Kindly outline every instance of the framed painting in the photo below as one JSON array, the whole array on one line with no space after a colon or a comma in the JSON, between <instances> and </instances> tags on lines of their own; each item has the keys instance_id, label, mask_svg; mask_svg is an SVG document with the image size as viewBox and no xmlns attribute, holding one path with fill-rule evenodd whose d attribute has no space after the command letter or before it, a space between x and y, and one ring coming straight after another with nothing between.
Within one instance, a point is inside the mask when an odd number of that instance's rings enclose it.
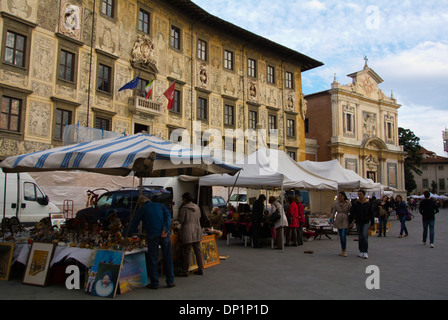
<instances>
[{"instance_id":1,"label":"framed painting","mask_svg":"<svg viewBox=\"0 0 448 320\"><path fill-rule=\"evenodd\" d=\"M15 246L13 242L7 242L5 243L0 243L0 280L4 281L8 281L10 272L11 265L13 258L14 248Z\"/></svg>"},{"instance_id":2,"label":"framed painting","mask_svg":"<svg viewBox=\"0 0 448 320\"><path fill-rule=\"evenodd\" d=\"M97 275L100 264L117 265L122 266L124 255L124 251L104 250L95 250L94 254L92 258L92 262L90 267L88 276L86 278L85 292L89 294L94 294L94 286L97 279Z\"/></svg>"},{"instance_id":3,"label":"framed painting","mask_svg":"<svg viewBox=\"0 0 448 320\"><path fill-rule=\"evenodd\" d=\"M33 242L30 250L23 279L23 284L26 284L38 286L46 286L47 284L51 260L53 256L55 248L55 244L49 243Z\"/></svg>"},{"instance_id":4,"label":"framed painting","mask_svg":"<svg viewBox=\"0 0 448 320\"><path fill-rule=\"evenodd\" d=\"M120 276L121 265L108 264L104 263L99 263L95 279L92 290L92 295L101 297L110 298L114 298L116 294L118 285L118 280Z\"/></svg>"},{"instance_id":5,"label":"framed painting","mask_svg":"<svg viewBox=\"0 0 448 320\"><path fill-rule=\"evenodd\" d=\"M216 238L215 235L213 235L204 237L201 243L201 247L203 258L203 263L204 269L220 264L220 262L218 250L216 242Z\"/></svg>"}]
</instances>

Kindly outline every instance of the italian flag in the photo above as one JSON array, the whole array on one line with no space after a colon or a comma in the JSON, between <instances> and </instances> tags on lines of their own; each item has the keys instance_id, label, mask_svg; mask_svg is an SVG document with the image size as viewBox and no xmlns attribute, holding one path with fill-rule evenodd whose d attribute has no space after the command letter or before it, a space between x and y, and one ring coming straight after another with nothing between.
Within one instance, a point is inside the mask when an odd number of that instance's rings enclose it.
<instances>
[{"instance_id":1,"label":"italian flag","mask_svg":"<svg viewBox=\"0 0 448 320\"><path fill-rule=\"evenodd\" d=\"M153 87L153 85L155 78L152 80L151 80L145 88L146 93L147 91L146 99L149 99L151 95Z\"/></svg>"}]
</instances>

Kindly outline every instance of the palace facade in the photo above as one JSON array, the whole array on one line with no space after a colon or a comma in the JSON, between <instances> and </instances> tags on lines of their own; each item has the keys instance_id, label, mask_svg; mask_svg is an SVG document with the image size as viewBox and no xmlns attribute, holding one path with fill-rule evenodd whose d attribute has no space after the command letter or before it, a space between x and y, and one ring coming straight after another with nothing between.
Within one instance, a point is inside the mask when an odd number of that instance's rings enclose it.
<instances>
[{"instance_id":1,"label":"palace facade","mask_svg":"<svg viewBox=\"0 0 448 320\"><path fill-rule=\"evenodd\" d=\"M64 126L73 124L120 133L132 134L144 131L168 139L175 129L185 129L191 136L202 137L209 128L217 129L223 137L232 130L267 129L265 144L271 144L269 129L278 129L278 146L297 161L305 160L305 146L304 123L306 108L302 92L301 72L321 66L320 62L213 16L188 0L141 1L135 0L1 0L0 5L1 58L0 63L0 97L2 101L0 124L0 161L6 157L62 146ZM167 99L162 95L175 81L175 96L173 109L167 110ZM118 90L138 76L137 87L131 90ZM153 81L151 96L147 100L145 87ZM235 151L235 145L224 145L223 149ZM246 134L244 146L247 153L248 138Z\"/></svg>"}]
</instances>

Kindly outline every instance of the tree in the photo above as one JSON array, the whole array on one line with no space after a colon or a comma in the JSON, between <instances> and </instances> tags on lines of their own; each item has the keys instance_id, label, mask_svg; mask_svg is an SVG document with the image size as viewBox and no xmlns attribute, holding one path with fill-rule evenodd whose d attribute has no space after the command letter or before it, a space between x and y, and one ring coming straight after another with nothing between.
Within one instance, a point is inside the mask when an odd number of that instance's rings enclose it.
<instances>
[{"instance_id":1,"label":"tree","mask_svg":"<svg viewBox=\"0 0 448 320\"><path fill-rule=\"evenodd\" d=\"M420 142L420 138L416 136L411 130L399 127L399 144L403 146L405 154L406 153L404 161L405 179L405 187L408 193L410 193L416 188L416 184L413 172L420 176L422 173L420 167L422 160L422 156L420 152L421 148Z\"/></svg>"}]
</instances>

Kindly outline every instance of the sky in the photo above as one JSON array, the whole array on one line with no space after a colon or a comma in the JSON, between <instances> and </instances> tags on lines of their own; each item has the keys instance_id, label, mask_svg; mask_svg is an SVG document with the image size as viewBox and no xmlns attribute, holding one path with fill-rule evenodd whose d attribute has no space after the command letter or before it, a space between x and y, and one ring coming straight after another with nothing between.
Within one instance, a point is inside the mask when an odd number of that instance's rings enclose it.
<instances>
[{"instance_id":1,"label":"sky","mask_svg":"<svg viewBox=\"0 0 448 320\"><path fill-rule=\"evenodd\" d=\"M403 128L411 130L420 140L420 144L425 148L441 156L448 156L443 149L442 132L448 128L448 0L401 1L395 0L358 1L318 0L194 0L192 1L211 14L324 63L324 66L302 73L302 87L304 95L330 89L335 73L338 82L344 85L352 81L346 75L362 70L365 62L364 57L368 57L368 64L384 81L379 88L388 96L393 95L401 106L399 110L398 125Z\"/></svg>"}]
</instances>

